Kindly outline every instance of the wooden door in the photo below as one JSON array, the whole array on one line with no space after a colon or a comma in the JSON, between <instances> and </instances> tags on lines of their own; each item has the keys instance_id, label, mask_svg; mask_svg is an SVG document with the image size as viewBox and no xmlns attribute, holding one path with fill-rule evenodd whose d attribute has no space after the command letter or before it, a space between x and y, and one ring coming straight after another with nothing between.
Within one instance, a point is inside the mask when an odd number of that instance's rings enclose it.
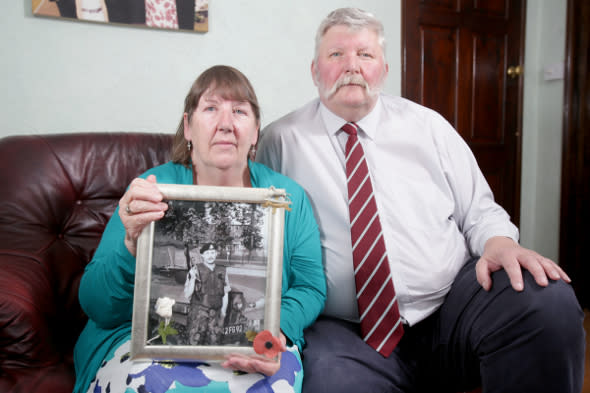
<instances>
[{"instance_id":1,"label":"wooden door","mask_svg":"<svg viewBox=\"0 0 590 393\"><path fill-rule=\"evenodd\" d=\"M402 0L402 48L403 52L402 95L407 98L433 109L443 115L457 130L473 151L484 174L494 193L496 201L506 209L518 226L520 210L520 160L522 96L522 80L521 71L523 67L525 0Z\"/></svg>"},{"instance_id":2,"label":"wooden door","mask_svg":"<svg viewBox=\"0 0 590 393\"><path fill-rule=\"evenodd\" d=\"M572 283L582 307L590 308L590 288L585 278L590 278L590 267L587 247L590 242L590 108L590 29L590 3L586 0L568 0L567 20L565 86L563 121L563 142L561 204L560 247L560 264L572 279Z\"/></svg>"}]
</instances>

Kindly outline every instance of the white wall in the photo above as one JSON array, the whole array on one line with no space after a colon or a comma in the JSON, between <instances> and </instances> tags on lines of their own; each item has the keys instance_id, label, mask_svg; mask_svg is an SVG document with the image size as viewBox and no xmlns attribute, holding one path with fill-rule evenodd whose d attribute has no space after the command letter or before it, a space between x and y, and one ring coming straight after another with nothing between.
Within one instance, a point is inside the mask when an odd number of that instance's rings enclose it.
<instances>
[{"instance_id":1,"label":"white wall","mask_svg":"<svg viewBox=\"0 0 590 393\"><path fill-rule=\"evenodd\" d=\"M0 19L0 137L14 134L89 131L128 131L173 132L181 115L183 100L190 85L200 72L213 64L230 64L243 71L252 81L261 102L264 125L313 98L316 93L309 70L313 52L315 31L322 18L332 9L344 6L361 7L378 15L385 25L390 72L385 91L392 94L401 93L401 0L322 0L274 1L210 0L209 33L191 33L59 20L32 16L31 0L4 1ZM560 170L562 81L543 82L542 68L563 59L566 0L530 0L528 4L526 37L522 183L521 236L523 244L556 259L559 218L559 174Z\"/></svg>"},{"instance_id":2,"label":"white wall","mask_svg":"<svg viewBox=\"0 0 590 393\"><path fill-rule=\"evenodd\" d=\"M559 238L562 143L563 79L545 80L544 75L545 68L564 63L565 56L565 28L567 0L536 0L528 2L526 40L524 86L523 131L522 189L521 202L521 243L556 261L559 253Z\"/></svg>"},{"instance_id":3,"label":"white wall","mask_svg":"<svg viewBox=\"0 0 590 393\"><path fill-rule=\"evenodd\" d=\"M317 0L276 1L210 0L209 33L184 32L99 24L32 16L31 0L9 0L3 6L0 15L0 33L2 87L0 91L0 135L34 132L38 133L117 130L152 131L174 131L182 113L184 97L195 78L210 65L225 64L235 66L247 75L257 91L263 112L263 125L297 107L316 96L309 69L313 54L315 32L320 22L332 9L344 6L358 6L378 14L385 24L388 44L388 60L391 64L391 74L385 90L396 94L400 93L400 1L365 0L359 1Z\"/></svg>"}]
</instances>

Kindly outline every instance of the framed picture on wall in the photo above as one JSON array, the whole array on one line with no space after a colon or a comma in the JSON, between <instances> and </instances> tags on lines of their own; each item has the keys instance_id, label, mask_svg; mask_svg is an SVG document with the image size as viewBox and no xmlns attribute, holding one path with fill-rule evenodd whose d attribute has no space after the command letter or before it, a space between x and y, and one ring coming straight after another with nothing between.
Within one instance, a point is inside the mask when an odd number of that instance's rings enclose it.
<instances>
[{"instance_id":1,"label":"framed picture on wall","mask_svg":"<svg viewBox=\"0 0 590 393\"><path fill-rule=\"evenodd\" d=\"M110 23L155 28L202 32L208 32L209 10L209 0L79 0L32 0L32 9L34 15L103 23Z\"/></svg>"},{"instance_id":2,"label":"framed picture on wall","mask_svg":"<svg viewBox=\"0 0 590 393\"><path fill-rule=\"evenodd\" d=\"M280 308L283 249L284 211L289 205L283 189L220 187L158 184L168 206L165 216L144 229L138 240L132 326L131 357L179 361L188 360L220 360L229 353L254 354L257 341L278 338L280 331Z\"/></svg>"}]
</instances>

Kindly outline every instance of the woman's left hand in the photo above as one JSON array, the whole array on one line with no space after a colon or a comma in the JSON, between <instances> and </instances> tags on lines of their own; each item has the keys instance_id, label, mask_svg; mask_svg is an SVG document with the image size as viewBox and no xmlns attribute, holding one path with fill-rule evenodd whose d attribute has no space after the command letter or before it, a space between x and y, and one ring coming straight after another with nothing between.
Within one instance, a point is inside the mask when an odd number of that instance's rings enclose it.
<instances>
[{"instance_id":1,"label":"woman's left hand","mask_svg":"<svg viewBox=\"0 0 590 393\"><path fill-rule=\"evenodd\" d=\"M280 368L280 362L282 353L279 352L278 359L273 359L260 355L251 355L251 356L240 354L234 354L236 353L226 356L226 360L221 364L224 367L249 373L261 373L267 376L273 376ZM280 350L282 352L286 351L286 338L282 332L281 332L279 337L281 345Z\"/></svg>"}]
</instances>

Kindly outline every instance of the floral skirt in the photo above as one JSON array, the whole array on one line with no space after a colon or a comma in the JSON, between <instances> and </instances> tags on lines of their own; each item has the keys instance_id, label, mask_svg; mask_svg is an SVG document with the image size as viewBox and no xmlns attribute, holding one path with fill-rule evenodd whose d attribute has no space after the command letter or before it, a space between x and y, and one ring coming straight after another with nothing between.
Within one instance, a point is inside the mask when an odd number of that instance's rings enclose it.
<instances>
[{"instance_id":1,"label":"floral skirt","mask_svg":"<svg viewBox=\"0 0 590 393\"><path fill-rule=\"evenodd\" d=\"M126 341L108 355L88 389L88 393L197 393L235 393L239 392L248 393L288 393L300 393L303 377L303 372L300 354L296 346L288 347L287 351L282 354L280 370L273 376L267 377L262 374L248 374L240 373L221 367L218 363L192 362L176 362L134 361L129 358L130 348L130 341Z\"/></svg>"}]
</instances>

